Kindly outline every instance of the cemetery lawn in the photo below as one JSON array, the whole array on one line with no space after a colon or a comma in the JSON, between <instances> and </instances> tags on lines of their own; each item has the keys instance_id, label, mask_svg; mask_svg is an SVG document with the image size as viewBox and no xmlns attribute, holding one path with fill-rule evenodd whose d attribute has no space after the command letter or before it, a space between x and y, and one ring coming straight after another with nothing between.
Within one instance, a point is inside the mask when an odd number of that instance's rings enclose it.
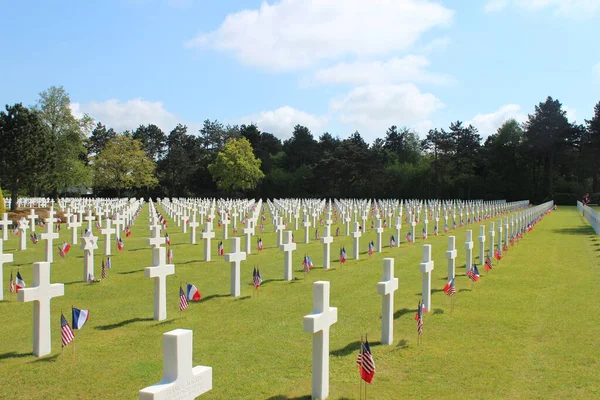
<instances>
[{"instance_id":1,"label":"cemetery lawn","mask_svg":"<svg viewBox=\"0 0 600 400\"><path fill-rule=\"evenodd\" d=\"M213 389L200 399L310 399L312 335L302 332L302 317L312 311L312 281L331 280L331 306L338 307L339 321L331 327L330 399L358 399L359 382L356 361L360 338L367 333L377 369L373 383L367 388L370 399L489 399L508 398L541 399L558 398L581 399L600 398L600 301L600 240L574 207L561 207L543 219L487 274L481 267L481 279L475 284L464 276L464 244L466 228L477 238L480 225L456 229L457 273L453 313L450 299L443 292L447 268L445 235L430 236L434 258L432 311L424 315L423 344L418 345L414 317L421 294L421 274L419 270L423 241L405 244L405 222L400 249L386 246L395 229L385 229L383 254L366 255L367 240L376 240L371 229L361 238L361 260L339 264L337 255L342 244L352 255L351 237L341 236L332 243L332 270L322 270L322 244L305 245L303 229L294 232L298 248L293 257L295 281L283 282L283 255L276 247L276 238L268 217L263 238L265 249L257 255L255 236L251 254L242 265L242 296L229 298L229 266L216 253L218 240L213 241L213 262L201 263L203 244L189 245L189 238L169 219L169 233L173 245L176 274L168 277L168 321L153 321L153 281L144 277L143 268L151 265L151 251L146 243L148 216L146 204L120 254L113 243L113 267L104 281L94 284L82 283L83 251L76 245L64 260L55 251L51 282L65 284L65 296L52 299L52 355L39 359L32 356L32 303L16 303L16 296L8 294L9 273L19 270L28 285L32 285L32 262L43 260L44 243L28 244L28 251L17 252L18 237L11 236L4 246L4 252L14 252L15 262L4 266L3 280L6 301L0 302L1 325L0 356L0 399L136 399L138 390L162 380L162 333L178 328L193 329L195 364L213 367ZM381 299L375 286L381 279L383 257L393 257L400 288L395 294L394 345L380 346ZM71 323L71 306L90 310L91 316L81 331L75 331L76 340L61 352L60 310ZM179 284L195 283L204 297L183 312L178 311ZM259 265L264 281L257 293L251 284L253 265ZM316 265L305 280L300 262L307 253ZM95 270L99 279L104 237L100 237ZM69 240L70 234L63 223L60 240ZM225 240L226 253L231 243ZM478 255L477 241L473 254Z\"/></svg>"}]
</instances>

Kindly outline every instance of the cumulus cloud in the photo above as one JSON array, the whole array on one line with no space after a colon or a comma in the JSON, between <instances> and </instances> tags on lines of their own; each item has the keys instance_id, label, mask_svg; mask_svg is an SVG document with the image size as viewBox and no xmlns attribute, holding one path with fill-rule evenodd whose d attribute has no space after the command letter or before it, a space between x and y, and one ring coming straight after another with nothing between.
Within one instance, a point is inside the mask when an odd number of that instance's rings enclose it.
<instances>
[{"instance_id":1,"label":"cumulus cloud","mask_svg":"<svg viewBox=\"0 0 600 400\"><path fill-rule=\"evenodd\" d=\"M137 98L132 100L122 101L116 99L112 99L101 102L77 103L71 103L72 112L76 116L80 116L86 113L96 120L101 122L106 126L111 127L117 131L134 130L140 125L154 124L161 128L163 131L168 132L174 128L178 123L183 122L177 116L166 110L163 103L158 101L154 102Z\"/></svg>"},{"instance_id":2,"label":"cumulus cloud","mask_svg":"<svg viewBox=\"0 0 600 400\"><path fill-rule=\"evenodd\" d=\"M406 83L396 85L374 84L357 87L344 96L331 101L331 110L338 115L341 122L358 128L365 137L373 139L382 135L390 125L412 125L427 118L430 114L445 106L435 95L428 93L422 93L414 84Z\"/></svg>"},{"instance_id":3,"label":"cumulus cloud","mask_svg":"<svg viewBox=\"0 0 600 400\"><path fill-rule=\"evenodd\" d=\"M314 135L318 135L327 125L327 117L320 116L316 116L294 108L290 106L284 106L271 111L264 111L257 114L247 116L240 118L240 124L247 124L251 122L257 125L261 131L268 132L273 134L281 139L286 139L292 136L294 126L298 124L305 126L311 130Z\"/></svg>"},{"instance_id":4,"label":"cumulus cloud","mask_svg":"<svg viewBox=\"0 0 600 400\"><path fill-rule=\"evenodd\" d=\"M355 62L338 64L329 68L320 69L315 72L312 78L312 82L323 84L344 84L361 85L390 83L421 82L435 84L446 84L452 82L452 78L444 74L434 73L424 70L430 65L430 61L424 56L412 55L408 55L402 58L393 58L387 61Z\"/></svg>"},{"instance_id":5,"label":"cumulus cloud","mask_svg":"<svg viewBox=\"0 0 600 400\"><path fill-rule=\"evenodd\" d=\"M334 60L346 56L367 56L386 55L390 52L409 49L424 33L434 28L447 26L452 23L453 11L436 2L425 0L281 0L271 4L264 1L258 9L248 9L228 15L215 31L201 33L185 43L187 47L209 48L230 53L246 64L260 67L270 70L293 70L312 66L323 60Z\"/></svg>"},{"instance_id":6,"label":"cumulus cloud","mask_svg":"<svg viewBox=\"0 0 600 400\"><path fill-rule=\"evenodd\" d=\"M525 121L527 117L526 113L522 112L520 105L514 104L510 104L500 107L497 111L487 114L478 114L469 121L466 121L466 125L471 124L478 129L479 133L484 139L497 132L497 129L506 121L513 118L520 123Z\"/></svg>"},{"instance_id":7,"label":"cumulus cloud","mask_svg":"<svg viewBox=\"0 0 600 400\"><path fill-rule=\"evenodd\" d=\"M592 17L600 8L600 2L597 0L489 0L484 7L484 12L496 12L504 10L510 5L515 6L530 11L534 11L546 9L551 9L555 14L570 17Z\"/></svg>"}]
</instances>

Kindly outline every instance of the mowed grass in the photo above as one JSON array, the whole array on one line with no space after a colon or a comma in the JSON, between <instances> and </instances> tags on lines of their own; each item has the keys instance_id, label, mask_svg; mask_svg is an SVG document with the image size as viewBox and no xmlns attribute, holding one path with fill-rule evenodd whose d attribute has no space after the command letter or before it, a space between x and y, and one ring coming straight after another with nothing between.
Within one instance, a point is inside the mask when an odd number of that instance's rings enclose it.
<instances>
[{"instance_id":1,"label":"mowed grass","mask_svg":"<svg viewBox=\"0 0 600 400\"><path fill-rule=\"evenodd\" d=\"M242 297L229 298L230 266L215 254L218 241L213 241L213 262L202 263L203 244L193 245L173 222L168 223L177 274L168 278L168 321L153 321L153 280L144 278L143 268L151 265L151 250L146 246L148 214L145 206L122 253L115 254L107 280L94 284L82 283L83 253L76 245L65 260L56 255L52 268L52 283L65 282L65 296L52 299L52 355L39 359L32 356L32 304L17 303L7 292L10 271L19 269L28 284L32 284L32 262L43 259L43 241L23 252L16 251L17 236L5 242L5 251L14 252L15 262L4 266L5 300L0 305L2 339L0 343L0 399L135 399L139 389L158 382L162 376L162 334L178 327L194 330L194 364L213 367L213 390L200 398L212 399L286 399L311 398L311 335L302 331L302 317L312 311L312 281L331 281L331 305L338 307L339 321L331 327L330 399L358 399L359 379L355 361L361 335L368 334L378 372L367 393L371 399L490 399L507 398L540 399L558 398L581 399L600 398L600 335L598 291L600 284L600 240L573 207L562 207L545 218L497 264L475 284L464 276L464 241L467 228L477 237L480 224L455 231L458 253L455 305L451 313L450 300L442 291L447 276L447 235L429 238L434 258L432 312L425 314L423 344L417 345L416 323L413 318L421 295L420 264L423 240L405 244L406 225L400 248L386 247L394 229L385 229L383 253L367 257L367 240L376 238L370 229L361 240L361 260L350 260L343 266L334 260L331 271L322 270L322 245L312 240L314 229L310 230L311 244L305 245L303 229L295 232L298 249L294 254L294 282L283 282L283 255L277 248L271 223L265 224L264 249L259 255L253 242L252 253L242 265ZM381 278L383 257L393 257L400 288L395 295L394 345L379 345L381 301L375 286ZM60 318L61 309L70 321L71 306L92 310L89 321L61 355ZM195 283L204 299L180 313L178 309L179 284ZM351 256L351 237L339 236L332 245L332 259L336 260L342 244ZM251 284L252 266L259 265L264 281L257 295ZM300 264L305 253L312 257L315 267L305 280ZM96 277L100 277L102 237L96 255ZM63 225L61 240L68 240L70 233ZM225 242L226 253L231 243Z\"/></svg>"}]
</instances>

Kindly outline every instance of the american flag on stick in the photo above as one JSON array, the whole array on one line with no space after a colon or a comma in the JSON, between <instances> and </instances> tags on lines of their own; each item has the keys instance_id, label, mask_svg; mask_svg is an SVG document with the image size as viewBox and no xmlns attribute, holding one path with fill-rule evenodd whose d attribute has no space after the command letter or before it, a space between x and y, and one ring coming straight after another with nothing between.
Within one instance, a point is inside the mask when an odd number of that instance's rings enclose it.
<instances>
[{"instance_id":1,"label":"american flag on stick","mask_svg":"<svg viewBox=\"0 0 600 400\"><path fill-rule=\"evenodd\" d=\"M187 297L181 286L180 285L179 300L179 308L181 312L187 308L188 308L189 304L187 298Z\"/></svg>"},{"instance_id":2,"label":"american flag on stick","mask_svg":"<svg viewBox=\"0 0 600 400\"><path fill-rule=\"evenodd\" d=\"M61 312L61 327L62 347L63 347L67 346L70 342L74 340L74 334L63 314Z\"/></svg>"},{"instance_id":3,"label":"american flag on stick","mask_svg":"<svg viewBox=\"0 0 600 400\"><path fill-rule=\"evenodd\" d=\"M368 383L372 382L375 372L375 367L374 360L372 354L370 350L370 346L368 340L364 342L361 341L361 347L356 361L359 367L359 371L361 376L361 379Z\"/></svg>"}]
</instances>

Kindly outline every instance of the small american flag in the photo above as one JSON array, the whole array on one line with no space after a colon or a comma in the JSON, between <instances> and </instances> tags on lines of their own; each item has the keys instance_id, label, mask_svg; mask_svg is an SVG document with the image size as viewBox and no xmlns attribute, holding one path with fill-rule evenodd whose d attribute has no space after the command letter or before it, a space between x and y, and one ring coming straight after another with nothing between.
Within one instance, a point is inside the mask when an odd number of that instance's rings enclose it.
<instances>
[{"instance_id":1,"label":"small american flag","mask_svg":"<svg viewBox=\"0 0 600 400\"><path fill-rule=\"evenodd\" d=\"M255 266L253 273L253 284L256 290L257 289L258 289L262 283L262 277L259 270Z\"/></svg>"},{"instance_id":2,"label":"small american flag","mask_svg":"<svg viewBox=\"0 0 600 400\"><path fill-rule=\"evenodd\" d=\"M374 376L375 370L375 366L370 347L368 340L361 344L361 348L356 361L359 367L360 374L362 379L370 384Z\"/></svg>"},{"instance_id":3,"label":"small american flag","mask_svg":"<svg viewBox=\"0 0 600 400\"><path fill-rule=\"evenodd\" d=\"M104 260L102 260L101 269L101 273L102 279L106 279L107 273L107 272Z\"/></svg>"},{"instance_id":4,"label":"small american flag","mask_svg":"<svg viewBox=\"0 0 600 400\"><path fill-rule=\"evenodd\" d=\"M479 272L477 266L474 264L473 264L471 269L467 272L467 276L474 282L477 282L479 278Z\"/></svg>"},{"instance_id":5,"label":"small american flag","mask_svg":"<svg viewBox=\"0 0 600 400\"><path fill-rule=\"evenodd\" d=\"M108 257L106 263L106 265L107 269L111 269L112 267L112 265L110 257Z\"/></svg>"},{"instance_id":6,"label":"small american flag","mask_svg":"<svg viewBox=\"0 0 600 400\"><path fill-rule=\"evenodd\" d=\"M257 244L258 249L259 251L263 250L263 243L261 238L259 238Z\"/></svg>"},{"instance_id":7,"label":"small american flag","mask_svg":"<svg viewBox=\"0 0 600 400\"><path fill-rule=\"evenodd\" d=\"M419 302L418 307L416 318L417 323L417 327L418 335L422 335L423 331L423 309L422 304L423 303Z\"/></svg>"},{"instance_id":8,"label":"small american flag","mask_svg":"<svg viewBox=\"0 0 600 400\"><path fill-rule=\"evenodd\" d=\"M493 265L492 262L491 258L488 256L486 256L485 265L485 270L487 271L491 270Z\"/></svg>"},{"instance_id":9,"label":"small american flag","mask_svg":"<svg viewBox=\"0 0 600 400\"><path fill-rule=\"evenodd\" d=\"M61 327L62 347L63 347L67 346L70 342L74 340L74 334L63 314L61 312Z\"/></svg>"},{"instance_id":10,"label":"small american flag","mask_svg":"<svg viewBox=\"0 0 600 400\"><path fill-rule=\"evenodd\" d=\"M167 253L167 262L168 264L172 264L173 260L173 249L169 249Z\"/></svg>"},{"instance_id":11,"label":"small american flag","mask_svg":"<svg viewBox=\"0 0 600 400\"><path fill-rule=\"evenodd\" d=\"M373 254L374 252L374 244L372 240L371 242L369 242L368 248L368 252L369 256Z\"/></svg>"},{"instance_id":12,"label":"small american flag","mask_svg":"<svg viewBox=\"0 0 600 400\"><path fill-rule=\"evenodd\" d=\"M455 283L455 279L453 277L447 284L444 288L444 291L447 296L454 296L456 293Z\"/></svg>"},{"instance_id":13,"label":"small american flag","mask_svg":"<svg viewBox=\"0 0 600 400\"><path fill-rule=\"evenodd\" d=\"M186 295L181 286L180 285L179 300L179 307L180 311L182 311L186 309L189 305Z\"/></svg>"},{"instance_id":14,"label":"small american flag","mask_svg":"<svg viewBox=\"0 0 600 400\"><path fill-rule=\"evenodd\" d=\"M12 293L16 292L15 279L14 281L13 275L11 270L11 272L9 286L9 292Z\"/></svg>"}]
</instances>

